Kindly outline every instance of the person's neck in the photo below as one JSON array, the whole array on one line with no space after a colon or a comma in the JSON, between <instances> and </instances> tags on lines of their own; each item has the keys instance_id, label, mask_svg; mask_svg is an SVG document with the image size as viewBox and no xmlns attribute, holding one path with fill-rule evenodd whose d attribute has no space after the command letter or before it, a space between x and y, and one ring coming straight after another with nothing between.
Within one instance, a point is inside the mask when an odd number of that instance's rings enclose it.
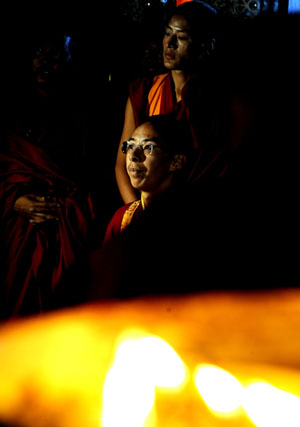
<instances>
[{"instance_id":1,"label":"person's neck","mask_svg":"<svg viewBox=\"0 0 300 427\"><path fill-rule=\"evenodd\" d=\"M169 192L173 185L174 180L174 176L170 175L169 177L162 185L157 191L151 191L149 192L145 191L141 191L141 201L143 209L146 209L149 205L154 200L158 199L164 195Z\"/></svg>"},{"instance_id":2,"label":"person's neck","mask_svg":"<svg viewBox=\"0 0 300 427\"><path fill-rule=\"evenodd\" d=\"M142 208L144 209L151 203L153 199L153 195L151 193L143 192L141 194L141 198Z\"/></svg>"},{"instance_id":3,"label":"person's neck","mask_svg":"<svg viewBox=\"0 0 300 427\"><path fill-rule=\"evenodd\" d=\"M171 71L173 82L174 82L176 97L178 103L181 99L181 92L186 83L197 74L197 73L189 71L189 72L182 70L173 70Z\"/></svg>"}]
</instances>

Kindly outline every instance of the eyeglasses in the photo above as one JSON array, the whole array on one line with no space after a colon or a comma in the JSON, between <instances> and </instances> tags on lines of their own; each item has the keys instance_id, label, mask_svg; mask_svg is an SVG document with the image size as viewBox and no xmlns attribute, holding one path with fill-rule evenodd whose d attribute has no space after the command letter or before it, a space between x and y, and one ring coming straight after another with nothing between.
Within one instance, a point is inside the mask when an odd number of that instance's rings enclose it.
<instances>
[{"instance_id":1,"label":"eyeglasses","mask_svg":"<svg viewBox=\"0 0 300 427\"><path fill-rule=\"evenodd\" d=\"M156 149L160 147L152 143L136 144L130 141L124 141L121 145L121 149L124 154L133 153L137 147L138 148L141 149L145 155L145 156L152 155L154 149Z\"/></svg>"}]
</instances>

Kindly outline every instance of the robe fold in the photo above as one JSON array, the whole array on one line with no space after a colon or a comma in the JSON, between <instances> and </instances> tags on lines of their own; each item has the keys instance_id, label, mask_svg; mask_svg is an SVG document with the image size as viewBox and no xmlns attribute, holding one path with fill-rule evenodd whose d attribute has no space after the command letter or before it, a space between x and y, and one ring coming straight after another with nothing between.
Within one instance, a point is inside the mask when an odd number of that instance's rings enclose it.
<instances>
[{"instance_id":1,"label":"robe fold","mask_svg":"<svg viewBox=\"0 0 300 427\"><path fill-rule=\"evenodd\" d=\"M76 301L77 283L71 283L71 271L76 270L86 252L88 246L90 229L93 223L94 215L91 197L67 167L63 169L60 160L69 158L71 164L74 159L74 153L80 144L75 141L74 137L79 135L76 126L68 137L69 142L63 148L63 140L68 132L67 128L54 131L45 126L45 132L40 132L34 143L16 131L9 131L0 154L0 172L1 234L2 269L0 313L3 318L7 317L38 312L56 307L61 297L66 303ZM14 211L14 203L21 195L32 194L48 197L59 204L57 210L58 220L49 220L43 223L33 225L29 222L29 218L21 215ZM56 133L61 135L53 144L54 148L50 156L45 147L50 147ZM72 167L75 172L78 166L76 161ZM83 159L80 151L77 157ZM70 144L74 144L74 151Z\"/></svg>"},{"instance_id":2,"label":"robe fold","mask_svg":"<svg viewBox=\"0 0 300 427\"><path fill-rule=\"evenodd\" d=\"M140 200L136 200L138 201L131 202L125 205L120 207L115 213L111 219L107 227L104 239L104 243L107 243L111 239L119 235L132 221L134 219L140 216L143 210L142 205Z\"/></svg>"}]
</instances>

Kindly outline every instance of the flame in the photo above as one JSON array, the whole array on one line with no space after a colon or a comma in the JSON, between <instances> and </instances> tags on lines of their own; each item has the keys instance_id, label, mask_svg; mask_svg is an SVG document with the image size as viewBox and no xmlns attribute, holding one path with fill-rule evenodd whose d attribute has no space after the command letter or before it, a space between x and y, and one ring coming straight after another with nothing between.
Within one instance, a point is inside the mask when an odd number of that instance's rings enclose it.
<instances>
[{"instance_id":1,"label":"flame","mask_svg":"<svg viewBox=\"0 0 300 427\"><path fill-rule=\"evenodd\" d=\"M253 423L258 427L300 427L300 397L277 388L265 382L254 382L250 385L243 387L235 377L223 369L213 365L203 365L198 366L195 372L194 378L197 389L209 409L219 415L234 416L239 408L243 408Z\"/></svg>"},{"instance_id":2,"label":"flame","mask_svg":"<svg viewBox=\"0 0 300 427\"><path fill-rule=\"evenodd\" d=\"M295 395L279 389L273 386L263 382L256 382L245 388L244 394L243 405L245 410L252 421L257 427L300 427L300 398Z\"/></svg>"},{"instance_id":3,"label":"flame","mask_svg":"<svg viewBox=\"0 0 300 427\"><path fill-rule=\"evenodd\" d=\"M228 414L237 410L241 404L241 397L243 390L242 386L237 379L228 372L216 366L207 364L202 364L197 367L194 378L197 389L206 404L212 411L220 413Z\"/></svg>"},{"instance_id":4,"label":"flame","mask_svg":"<svg viewBox=\"0 0 300 427\"><path fill-rule=\"evenodd\" d=\"M139 337L129 337L122 339L117 348L113 364L106 377L103 392L103 408L101 416L101 425L104 427L140 427L154 425L151 421L154 417L152 411L155 400L155 387L175 388L181 386L185 379L186 375L186 369L183 363L177 354L170 345L160 338L152 336L143 336Z\"/></svg>"}]
</instances>

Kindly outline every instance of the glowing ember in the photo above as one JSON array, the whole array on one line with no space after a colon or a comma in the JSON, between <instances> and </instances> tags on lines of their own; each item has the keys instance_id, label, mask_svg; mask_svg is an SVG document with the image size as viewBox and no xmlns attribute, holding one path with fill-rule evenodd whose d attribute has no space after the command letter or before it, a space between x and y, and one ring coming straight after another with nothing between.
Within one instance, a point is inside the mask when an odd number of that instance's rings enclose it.
<instances>
[{"instance_id":1,"label":"glowing ember","mask_svg":"<svg viewBox=\"0 0 300 427\"><path fill-rule=\"evenodd\" d=\"M172 388L180 386L184 381L186 374L184 364L176 353L166 342L159 338L151 336L124 338L118 346L113 364L106 377L103 393L103 409L101 419L101 426L106 427L141 427L146 425L150 426L149 419L155 416L151 413L155 400L155 387L163 387Z\"/></svg>"},{"instance_id":2,"label":"glowing ember","mask_svg":"<svg viewBox=\"0 0 300 427\"><path fill-rule=\"evenodd\" d=\"M199 365L195 374L195 380L196 386L199 392L207 406L214 411L222 413L230 413L236 410L240 407L243 389L238 380L226 371L218 367L211 365Z\"/></svg>"},{"instance_id":3,"label":"glowing ember","mask_svg":"<svg viewBox=\"0 0 300 427\"><path fill-rule=\"evenodd\" d=\"M258 382L249 386L245 389L243 405L248 415L257 427L300 427L300 398L292 394L276 388L266 383Z\"/></svg>"}]
</instances>

